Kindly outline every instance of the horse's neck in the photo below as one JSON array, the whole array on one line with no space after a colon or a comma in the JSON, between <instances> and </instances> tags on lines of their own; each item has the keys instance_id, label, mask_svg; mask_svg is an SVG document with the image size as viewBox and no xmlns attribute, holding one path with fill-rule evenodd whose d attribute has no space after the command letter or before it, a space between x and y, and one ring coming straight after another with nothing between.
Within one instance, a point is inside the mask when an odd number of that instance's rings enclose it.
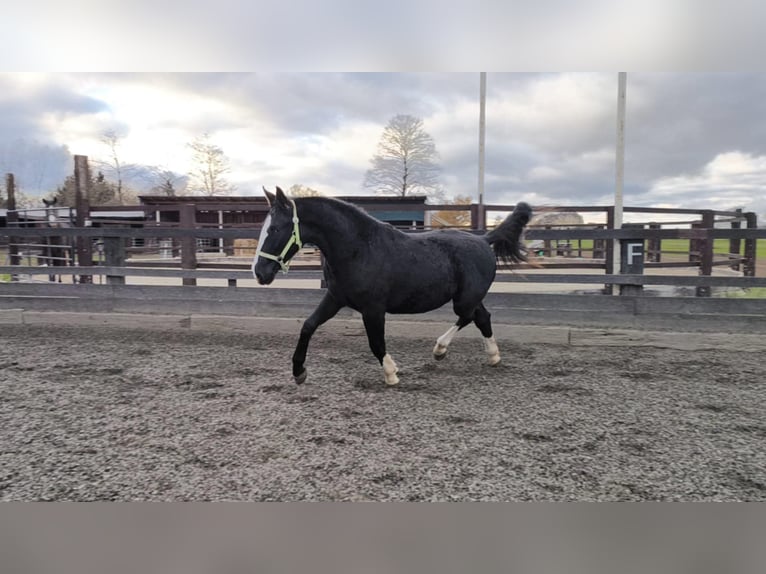
<instances>
[{"instance_id":1,"label":"horse's neck","mask_svg":"<svg viewBox=\"0 0 766 574\"><path fill-rule=\"evenodd\" d=\"M364 249L368 241L360 241L360 237L368 236L376 231L376 222L372 221L354 207L319 198L310 198L304 202L297 201L303 241L318 246L327 260L331 262L339 259L352 250Z\"/></svg>"}]
</instances>

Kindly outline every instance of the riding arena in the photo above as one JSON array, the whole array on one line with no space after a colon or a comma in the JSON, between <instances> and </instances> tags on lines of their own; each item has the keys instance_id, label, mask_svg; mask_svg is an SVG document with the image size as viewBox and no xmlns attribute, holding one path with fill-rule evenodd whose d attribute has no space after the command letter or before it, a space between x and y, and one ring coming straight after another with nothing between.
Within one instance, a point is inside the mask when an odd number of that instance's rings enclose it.
<instances>
[{"instance_id":1,"label":"riding arena","mask_svg":"<svg viewBox=\"0 0 766 574\"><path fill-rule=\"evenodd\" d=\"M766 365L763 343L765 300L723 295L766 286L756 267L757 244L766 238L750 213L676 210L688 225L649 214L646 224L610 229L608 208L577 206L570 211L604 211L603 225L535 225L535 205L494 206L501 223L488 229L484 206L469 206L474 223L469 230L436 230L422 223L401 227L375 217L375 212L332 198L292 198L277 188L258 202L211 201L95 211L82 205L60 216L61 206L47 205L38 216L11 209L0 232L7 254L0 283L1 499L68 501L766 501L766 400L761 388ZM379 208L419 218L426 206L403 204ZM257 214L257 221L223 224L223 213ZM686 241L682 256L662 247L673 241Z\"/></svg>"}]
</instances>

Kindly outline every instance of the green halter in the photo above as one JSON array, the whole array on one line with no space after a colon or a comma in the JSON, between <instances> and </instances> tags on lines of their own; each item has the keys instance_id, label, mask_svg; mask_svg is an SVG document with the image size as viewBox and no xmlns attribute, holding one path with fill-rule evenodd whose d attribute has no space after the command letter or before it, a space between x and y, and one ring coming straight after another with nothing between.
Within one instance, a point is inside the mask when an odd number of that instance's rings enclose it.
<instances>
[{"instance_id":1,"label":"green halter","mask_svg":"<svg viewBox=\"0 0 766 574\"><path fill-rule=\"evenodd\" d=\"M285 261L286 255L293 245L297 245L299 250L303 245L300 237L299 222L296 206L294 200L288 198L293 210L293 230L286 244L278 256L260 251L259 256L276 261L280 266L283 273L287 273L291 261Z\"/></svg>"}]
</instances>

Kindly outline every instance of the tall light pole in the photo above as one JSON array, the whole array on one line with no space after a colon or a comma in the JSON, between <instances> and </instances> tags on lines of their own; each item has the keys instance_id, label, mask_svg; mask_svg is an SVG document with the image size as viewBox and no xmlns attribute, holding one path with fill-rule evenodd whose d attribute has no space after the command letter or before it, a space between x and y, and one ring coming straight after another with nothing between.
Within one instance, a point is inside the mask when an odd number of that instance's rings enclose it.
<instances>
[{"instance_id":1,"label":"tall light pole","mask_svg":"<svg viewBox=\"0 0 766 574\"><path fill-rule=\"evenodd\" d=\"M619 230L622 226L623 220L623 199L624 177L625 129L626 101L626 88L627 72L618 72L618 96L617 119L616 158L615 186L614 209L614 228ZM620 270L620 242L615 238L613 248L613 274L619 274Z\"/></svg>"},{"instance_id":2,"label":"tall light pole","mask_svg":"<svg viewBox=\"0 0 766 574\"><path fill-rule=\"evenodd\" d=\"M486 120L485 107L486 109L486 72L480 72L480 107L479 130L479 164L478 179L479 229L485 229L486 218L484 210L484 187L485 165L485 142Z\"/></svg>"}]
</instances>

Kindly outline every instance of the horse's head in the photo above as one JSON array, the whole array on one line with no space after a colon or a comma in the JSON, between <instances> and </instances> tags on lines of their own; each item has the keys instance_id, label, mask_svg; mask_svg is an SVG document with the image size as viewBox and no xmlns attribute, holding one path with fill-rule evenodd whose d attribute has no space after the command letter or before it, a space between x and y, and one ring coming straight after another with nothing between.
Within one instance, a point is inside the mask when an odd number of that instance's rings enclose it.
<instances>
[{"instance_id":1,"label":"horse's head","mask_svg":"<svg viewBox=\"0 0 766 574\"><path fill-rule=\"evenodd\" d=\"M255 256L253 261L252 270L259 284L266 285L270 284L279 270L286 272L291 258L298 252L302 245L297 214L297 209L293 200L287 197L281 189L277 186L275 195L263 188L270 206L270 210L263 224Z\"/></svg>"},{"instance_id":2,"label":"horse's head","mask_svg":"<svg viewBox=\"0 0 766 574\"><path fill-rule=\"evenodd\" d=\"M51 201L43 198L43 202L45 206L46 210L46 218L47 222L50 227L58 227L59 225L57 214L55 208L58 198L54 197Z\"/></svg>"}]
</instances>

